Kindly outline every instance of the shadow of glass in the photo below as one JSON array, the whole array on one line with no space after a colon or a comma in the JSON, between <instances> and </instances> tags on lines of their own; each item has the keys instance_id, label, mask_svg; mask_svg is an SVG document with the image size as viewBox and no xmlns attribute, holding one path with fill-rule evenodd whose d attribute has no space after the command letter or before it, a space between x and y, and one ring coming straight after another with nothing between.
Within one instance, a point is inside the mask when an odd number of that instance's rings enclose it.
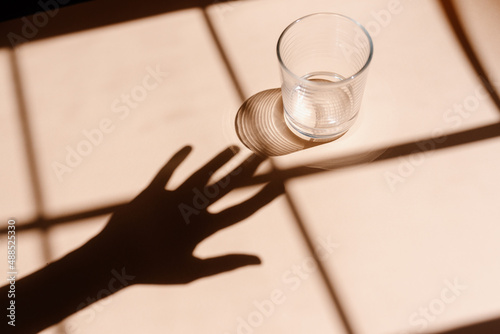
<instances>
[{"instance_id":1,"label":"shadow of glass","mask_svg":"<svg viewBox=\"0 0 500 334\"><path fill-rule=\"evenodd\" d=\"M264 156L279 156L288 154L330 142L340 138L340 136L329 140L318 140L314 139L306 140L298 137L290 131L285 122L283 111L283 104L281 96L281 89L277 88L260 92L247 99L240 108L235 119L235 125L237 134L242 143L256 154Z\"/></svg>"}]
</instances>

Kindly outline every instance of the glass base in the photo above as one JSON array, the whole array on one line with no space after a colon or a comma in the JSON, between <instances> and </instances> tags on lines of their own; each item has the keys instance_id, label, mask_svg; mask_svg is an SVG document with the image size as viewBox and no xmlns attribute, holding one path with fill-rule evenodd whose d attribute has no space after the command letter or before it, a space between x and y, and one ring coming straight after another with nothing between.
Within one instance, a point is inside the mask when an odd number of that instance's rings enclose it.
<instances>
[{"instance_id":1,"label":"glass base","mask_svg":"<svg viewBox=\"0 0 500 334\"><path fill-rule=\"evenodd\" d=\"M318 134L319 131L316 129L310 129L295 122L293 120L288 114L285 108L283 108L285 122L287 126L293 134L304 140L315 142L324 142L331 141L337 139L345 134L355 121L356 115L350 120L345 123L330 130L326 129L321 129L321 132L328 132L324 134Z\"/></svg>"}]
</instances>

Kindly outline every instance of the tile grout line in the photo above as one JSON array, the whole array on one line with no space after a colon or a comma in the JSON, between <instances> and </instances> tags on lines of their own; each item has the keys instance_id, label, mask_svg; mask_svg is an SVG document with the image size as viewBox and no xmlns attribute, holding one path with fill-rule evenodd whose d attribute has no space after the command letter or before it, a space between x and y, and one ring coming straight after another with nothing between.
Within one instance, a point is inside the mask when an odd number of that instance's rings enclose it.
<instances>
[{"instance_id":1,"label":"tile grout line","mask_svg":"<svg viewBox=\"0 0 500 334\"><path fill-rule=\"evenodd\" d=\"M16 46L9 48L9 55L11 66L11 73L18 110L18 115L21 126L23 141L29 172L29 176L35 204L35 223L40 230L42 247L42 253L44 260L48 263L51 259L52 254L50 244L48 240L48 228L43 224L44 220L44 203L36 158L32 133L27 112L26 100L23 92L21 76L19 65L16 53ZM55 326L56 332L64 333L59 323Z\"/></svg>"},{"instance_id":2,"label":"tile grout line","mask_svg":"<svg viewBox=\"0 0 500 334\"><path fill-rule=\"evenodd\" d=\"M336 293L330 277L319 259L314 247L313 243L302 218L298 212L291 196L285 186L286 181L282 181L284 186L284 192L287 203L296 223L309 251L313 257L317 265L323 282L329 294L342 323L347 334L353 334L354 332L345 312ZM203 9L203 15L210 33L220 56L231 79L233 86L239 97L242 104L245 100L245 95L226 54L205 7ZM279 170L274 163L272 159L270 159L271 166L274 172Z\"/></svg>"},{"instance_id":3,"label":"tile grout line","mask_svg":"<svg viewBox=\"0 0 500 334\"><path fill-rule=\"evenodd\" d=\"M322 262L319 258L314 245L308 232L303 219L299 213L295 204L289 192L285 189L285 198L294 217L300 231L303 236L309 250L318 266L319 271L337 311L341 321L347 334L353 334L354 332L353 328L341 303L337 292L335 291L334 284L331 284L332 280L326 269L322 264Z\"/></svg>"}]
</instances>

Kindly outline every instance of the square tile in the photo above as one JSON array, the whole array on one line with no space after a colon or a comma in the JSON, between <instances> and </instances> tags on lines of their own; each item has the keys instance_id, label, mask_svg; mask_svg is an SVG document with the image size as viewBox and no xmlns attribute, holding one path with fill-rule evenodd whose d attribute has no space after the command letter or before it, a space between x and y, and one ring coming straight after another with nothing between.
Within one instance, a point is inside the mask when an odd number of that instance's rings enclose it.
<instances>
[{"instance_id":1,"label":"square tile","mask_svg":"<svg viewBox=\"0 0 500 334\"><path fill-rule=\"evenodd\" d=\"M190 161L188 165L200 164L227 145L224 114L238 107L238 102L206 27L201 10L193 9L120 24L26 44L20 47L19 56L30 116L33 120L34 135L38 156L47 214L51 216L117 203L135 195L169 156L188 143L202 153L197 161ZM184 166L186 176L194 170Z\"/></svg>"},{"instance_id":2,"label":"square tile","mask_svg":"<svg viewBox=\"0 0 500 334\"><path fill-rule=\"evenodd\" d=\"M497 256L500 251L497 240L500 211L495 203L500 183L496 172L500 163L491 153L499 148L500 140L493 139L434 152L428 152L418 157L419 165L412 165L417 156L400 158L334 171L326 171L314 176L299 178L289 182L288 187L312 234L330 235L342 245L336 257L329 260L326 266L337 284L349 315L353 318L357 333L397 333L400 329L411 333L423 331L431 332L499 316L500 304L496 298L500 273ZM398 170L407 172L397 184L389 182L388 174L398 175ZM441 293L451 285L459 286L458 291Z\"/></svg>"}]
</instances>

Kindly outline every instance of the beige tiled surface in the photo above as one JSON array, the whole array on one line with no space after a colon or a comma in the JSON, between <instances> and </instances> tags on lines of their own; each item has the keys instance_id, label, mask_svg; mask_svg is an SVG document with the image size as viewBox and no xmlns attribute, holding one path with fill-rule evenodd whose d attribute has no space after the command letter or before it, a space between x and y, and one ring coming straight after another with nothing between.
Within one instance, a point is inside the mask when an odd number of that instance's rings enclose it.
<instances>
[{"instance_id":1,"label":"beige tiled surface","mask_svg":"<svg viewBox=\"0 0 500 334\"><path fill-rule=\"evenodd\" d=\"M182 146L189 144L195 148L174 176L172 188L227 145L240 144L234 130L234 117L241 102L207 26L201 8L170 13L25 44L16 51L33 135L46 214L50 217L123 202L139 193L168 158ZM391 333L419 331L418 322L430 331L498 316L500 305L495 298L500 271L496 258L499 212L494 199L500 182L495 175L500 163L492 152L498 151L499 139L494 139L427 154L411 168L405 157L288 181L287 189L314 243L330 239L336 245L322 262L356 333ZM213 5L206 10L245 97L281 84L274 46L280 33L294 19L318 11L339 12L355 18L367 26L374 36L375 52L361 114L354 128L338 141L273 160L281 168L322 161L335 162L334 157L432 136L436 131L453 132L498 121L498 111L483 93L480 84L435 1L400 1L390 20L380 23L375 17L398 1L302 1L254 0ZM134 286L67 319L59 328L75 325L84 333L125 332L172 333L238 333L239 317L246 319L257 309L254 303L268 299L274 289L282 290L287 299L253 331L257 333L344 333L337 311L316 268L301 279L291 272L294 265L306 265L311 259L288 202L281 197L242 223L217 234L202 243L195 253L201 257L237 252L259 255L264 264L205 279L183 286ZM2 183L17 179L13 196L2 195L2 213L15 211L27 217L34 214L24 149L9 71L2 71L0 90L3 135L14 138L0 144L13 164L2 165ZM46 240L53 260L78 247L103 228L106 216L62 224L50 229ZM94 129L107 118L112 127L77 165L58 179L52 163L65 163L68 146L74 150L86 139L82 131ZM139 91L145 77L158 65L167 74L128 115L113 111L113 102L124 94ZM43 265L43 235L37 230L19 233L23 246L19 262L27 273ZM439 305L442 291L455 279L468 287L432 321L423 322L419 308ZM486 22L468 27L490 70L496 71L492 54L485 31ZM479 104L468 114L458 114L453 105L472 101L478 96ZM467 13L466 22L475 22L485 7L469 11L463 1L458 8ZM249 195L247 190L231 195L222 205L233 204ZM387 180L387 172L405 174L391 187ZM7 51L0 50L0 66L9 67ZM45 332L57 332L56 326Z\"/></svg>"},{"instance_id":2,"label":"beige tiled surface","mask_svg":"<svg viewBox=\"0 0 500 334\"><path fill-rule=\"evenodd\" d=\"M36 151L38 155L46 215L51 217L113 204L127 200L138 194L170 156L184 145L192 145L194 150L174 175L172 189L222 149L238 142L232 126L235 112L240 102L210 35L200 9L193 9L54 38L23 45L17 52L26 95L28 113L33 125ZM262 333L286 332L299 334L312 327L319 332L343 333L338 317L319 275L316 271L299 280L289 269L311 259L284 199L280 199L267 207L244 223L219 233L202 244L196 252L203 257L236 252L255 254L262 258L263 265L205 279L186 286L137 286L121 292L109 300L74 315L61 324L68 331L75 326L84 333L115 332L133 333L143 331L146 325L148 333L163 333L167 330L176 333L237 333L240 317L247 321L257 310L255 303L268 299L275 288L282 290L287 299L257 326ZM77 222L69 222L53 228L47 233L53 260L76 248L98 232L105 222L103 217ZM127 115L114 112L112 104L123 93L130 94L157 65L168 74L157 87ZM76 151L87 138L83 132L97 128L104 119L109 119L111 129L101 137L97 134L91 152L58 178L53 168L54 161L66 165L67 147ZM241 194L225 203L233 203L246 194ZM246 153L240 154L236 160L242 160Z\"/></svg>"}]
</instances>

